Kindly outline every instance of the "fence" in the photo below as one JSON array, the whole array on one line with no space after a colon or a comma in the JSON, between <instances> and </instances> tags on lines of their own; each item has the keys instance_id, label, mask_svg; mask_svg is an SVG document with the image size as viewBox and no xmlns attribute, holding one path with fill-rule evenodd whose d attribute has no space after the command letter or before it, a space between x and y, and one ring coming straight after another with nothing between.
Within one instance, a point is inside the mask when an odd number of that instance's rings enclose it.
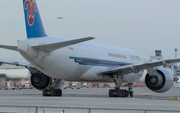
<instances>
[{"instance_id":1,"label":"fence","mask_svg":"<svg viewBox=\"0 0 180 113\"><path fill-rule=\"evenodd\" d=\"M86 109L87 111L87 113L92 113L92 110L110 110L114 111L112 110L125 111L141 111L145 113L148 112L178 112L180 113L180 110L161 110L147 109L128 109L114 108L91 108L77 107L58 107L44 106L23 106L9 105L0 105L0 107L5 107L20 108L35 108L35 109L34 113L38 113L38 109L40 108L44 108L59 109L79 109L83 110Z\"/></svg>"}]
</instances>

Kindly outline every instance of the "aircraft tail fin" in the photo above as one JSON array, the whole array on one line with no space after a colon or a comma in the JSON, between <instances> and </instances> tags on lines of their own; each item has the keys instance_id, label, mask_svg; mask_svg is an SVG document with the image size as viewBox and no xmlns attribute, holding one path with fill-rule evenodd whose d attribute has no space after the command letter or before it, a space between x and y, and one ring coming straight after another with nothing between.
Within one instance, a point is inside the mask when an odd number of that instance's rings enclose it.
<instances>
[{"instance_id":1,"label":"aircraft tail fin","mask_svg":"<svg viewBox=\"0 0 180 113\"><path fill-rule=\"evenodd\" d=\"M41 19L38 9L37 5L36 0L23 0L24 15L25 19L26 29L27 34L27 38L36 38L43 37L47 36L44 29Z\"/></svg>"}]
</instances>

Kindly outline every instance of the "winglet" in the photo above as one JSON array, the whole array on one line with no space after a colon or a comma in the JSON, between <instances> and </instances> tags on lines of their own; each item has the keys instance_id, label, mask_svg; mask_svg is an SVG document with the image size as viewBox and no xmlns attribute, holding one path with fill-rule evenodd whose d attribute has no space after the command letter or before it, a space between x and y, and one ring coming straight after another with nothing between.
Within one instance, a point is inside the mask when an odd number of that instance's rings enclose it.
<instances>
[{"instance_id":1,"label":"winglet","mask_svg":"<svg viewBox=\"0 0 180 113\"><path fill-rule=\"evenodd\" d=\"M96 38L92 37L85 37L87 38L82 38L73 40L65 41L56 43L48 44L41 45L33 46L32 47L41 51L46 52L54 51L54 50L62 48L68 46L79 43L94 39Z\"/></svg>"}]
</instances>

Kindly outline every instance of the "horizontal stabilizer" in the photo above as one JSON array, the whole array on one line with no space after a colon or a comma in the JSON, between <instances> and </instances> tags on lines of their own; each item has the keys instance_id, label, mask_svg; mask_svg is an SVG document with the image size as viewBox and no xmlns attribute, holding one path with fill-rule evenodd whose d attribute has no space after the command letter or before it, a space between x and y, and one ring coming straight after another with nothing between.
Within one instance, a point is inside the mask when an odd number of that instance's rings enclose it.
<instances>
[{"instance_id":1,"label":"horizontal stabilizer","mask_svg":"<svg viewBox=\"0 0 180 113\"><path fill-rule=\"evenodd\" d=\"M54 50L62 48L68 46L79 43L90 40L95 39L92 37L88 37L84 38L78 39L66 41L56 43L48 44L41 45L33 46L32 47L41 51L46 52L54 51Z\"/></svg>"},{"instance_id":2,"label":"horizontal stabilizer","mask_svg":"<svg viewBox=\"0 0 180 113\"><path fill-rule=\"evenodd\" d=\"M4 45L0 45L0 48L7 49L15 51L19 51L17 49L17 46L12 46Z\"/></svg>"}]
</instances>

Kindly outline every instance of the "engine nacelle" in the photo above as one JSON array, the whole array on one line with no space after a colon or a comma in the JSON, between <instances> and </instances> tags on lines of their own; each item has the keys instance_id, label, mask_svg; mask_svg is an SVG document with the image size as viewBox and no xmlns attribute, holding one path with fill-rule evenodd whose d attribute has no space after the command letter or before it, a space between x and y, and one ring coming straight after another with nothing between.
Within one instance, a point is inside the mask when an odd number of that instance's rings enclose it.
<instances>
[{"instance_id":1,"label":"engine nacelle","mask_svg":"<svg viewBox=\"0 0 180 113\"><path fill-rule=\"evenodd\" d=\"M39 90L42 90L46 88L47 86L48 88L48 84L49 85L51 80L50 77L46 76L46 75L39 71L35 73L31 73L31 83L33 86L35 88Z\"/></svg>"},{"instance_id":2,"label":"engine nacelle","mask_svg":"<svg viewBox=\"0 0 180 113\"><path fill-rule=\"evenodd\" d=\"M151 90L155 92L160 93L168 91L169 89L173 87L173 77L171 73L165 68L161 67L156 68L154 71L153 69L153 74L151 74L151 75L147 73L146 77L145 78L145 82L147 87Z\"/></svg>"}]
</instances>

